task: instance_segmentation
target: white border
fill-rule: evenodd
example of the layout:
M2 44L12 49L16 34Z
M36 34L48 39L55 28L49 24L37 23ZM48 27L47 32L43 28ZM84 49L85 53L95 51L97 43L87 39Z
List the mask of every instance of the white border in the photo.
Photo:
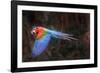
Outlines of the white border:
M18 24L17 32L18 30L17 40L18 38L18 44L17 42L18 46L17 55L18 58L17 59L18 64L17 67L19 68L32 67L36 67L51 66L66 65L71 65L86 64L93 64L94 62L94 10L92 9L84 9L70 8L62 8L58 7L60 8L56 7L46 7L40 6L42 7L38 6L28 6L18 5L17 9L18 8L17 16L18 16L17 22L18 22L17 26ZM66 12L81 13L90 13L90 35L91 33L90 38L90 59L84 60L71 60L57 61L51 61L37 62L22 62L22 10L26 10L39 11L49 11L53 12L51 11L56 12Z

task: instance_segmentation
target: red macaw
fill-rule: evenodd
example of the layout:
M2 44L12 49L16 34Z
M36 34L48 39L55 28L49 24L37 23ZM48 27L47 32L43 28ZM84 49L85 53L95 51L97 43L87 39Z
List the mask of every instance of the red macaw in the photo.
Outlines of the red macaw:
M32 56L34 57L38 56L42 53L43 53L44 50L45 52L45 48L46 49L51 38L52 37L65 40L78 40L74 38L73 39L72 35L60 32L47 29L43 27L39 26L38 26L34 28L33 28L31 32L32 36L34 32L34 35L35 33L36 39L32 48Z

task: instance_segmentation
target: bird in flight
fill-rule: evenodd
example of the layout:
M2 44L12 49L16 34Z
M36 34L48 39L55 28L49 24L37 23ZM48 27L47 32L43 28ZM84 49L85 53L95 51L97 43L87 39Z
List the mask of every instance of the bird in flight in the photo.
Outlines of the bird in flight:
M72 35L64 33L57 31L51 30L40 26L36 26L38 27L34 27L31 31L31 34L35 36L35 40L34 44L32 48L32 57L36 57L43 53L47 47L51 39L54 38L65 40L70 40L68 41L73 40L77 40L77 39L72 37Z

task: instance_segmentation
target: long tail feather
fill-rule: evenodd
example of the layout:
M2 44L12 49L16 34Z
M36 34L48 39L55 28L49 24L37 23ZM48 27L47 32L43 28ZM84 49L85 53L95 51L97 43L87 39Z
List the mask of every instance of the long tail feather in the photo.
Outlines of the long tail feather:
M52 37L53 37L61 39L67 40L71 41L69 40L79 40L75 38L74 39L73 35L70 34L66 34L61 32L49 30L47 30L51 33Z

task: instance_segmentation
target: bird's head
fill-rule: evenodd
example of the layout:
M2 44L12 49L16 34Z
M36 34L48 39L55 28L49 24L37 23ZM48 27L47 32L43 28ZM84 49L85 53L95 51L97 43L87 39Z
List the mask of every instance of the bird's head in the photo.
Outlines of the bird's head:
M44 31L45 31L43 27L39 26L38 27L34 27L31 31L31 33L33 36L34 34L37 39L38 39L42 37L44 33Z

